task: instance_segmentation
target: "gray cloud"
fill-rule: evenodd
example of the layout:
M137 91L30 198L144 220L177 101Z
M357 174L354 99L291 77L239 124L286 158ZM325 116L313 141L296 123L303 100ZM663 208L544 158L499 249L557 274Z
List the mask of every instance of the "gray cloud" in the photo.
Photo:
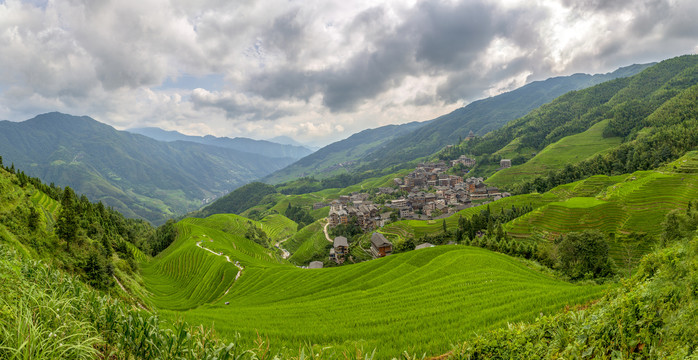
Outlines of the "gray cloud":
M29 118L37 111L57 110L90 115L121 123L156 121L178 125L190 123L207 129L230 120L250 131L292 131L302 126L323 131L349 131L382 124L428 119L442 114L444 108L517 87L526 81L579 72L605 72L630 63L653 61L695 51L698 45L698 3L690 0L599 0L547 2L517 5L507 1L462 0L452 1L417 1L414 5L399 0L365 1L324 1L290 2L286 0L233 1L215 0L108 0L102 1L74 0L58 2L0 2L0 118ZM161 86L186 76L225 79L209 86L203 81L195 85L201 90ZM261 120L267 120L275 126L260 127Z
M300 8L295 8L276 18L264 38L268 43L271 46L282 51L290 62L295 62L302 51L306 48L305 43L306 30L304 20L300 15Z
M295 111L279 106L272 106L260 99L253 99L227 92L212 92L202 89L195 89L191 94L191 100L196 108L213 108L223 110L229 119L242 119L250 121L271 120L294 115Z
M464 2L452 5L439 2L424 2L419 5L405 23L402 33L408 33L415 39L416 61L427 63L431 66L442 70L447 69L459 68L472 61L489 45L493 38L502 32L503 19L497 19L497 11L495 6L488 4L473 2Z

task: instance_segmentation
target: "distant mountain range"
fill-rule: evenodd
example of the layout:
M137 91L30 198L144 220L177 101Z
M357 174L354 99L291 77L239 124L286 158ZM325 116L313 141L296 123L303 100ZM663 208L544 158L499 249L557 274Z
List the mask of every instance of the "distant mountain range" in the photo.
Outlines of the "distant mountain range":
M195 136L187 135L174 131L168 131L154 127L139 128L127 129L126 131L146 136L156 140L168 142L177 141L188 141L208 145L221 147L245 152L252 153L274 158L290 158L299 159L312 153L314 151L305 147L293 144L286 144L262 140L257 140L240 137L233 138L223 137L216 137L211 135L201 136Z
M479 136L502 127L508 122L526 115L532 110L568 92L583 89L607 81L636 74L653 64L637 64L617 69L612 73L594 75L578 74L551 78L543 81L535 81L515 90L477 101L433 120L367 130L358 133L347 139L329 145L285 168L267 176L264 180L270 183L278 183L302 176L314 176L320 178L336 175L338 169L344 172L384 169L391 166L434 154L445 146L457 143L472 131Z
M100 200L130 217L144 218L156 224L164 222L167 218L198 209L205 202L258 178L280 169L293 162L294 158L280 156L283 151L302 153L305 149L263 142L253 144L271 144L277 156L270 157L218 146L213 146L187 141L162 142L140 135L118 130L85 116L79 117L58 113L47 113L22 122L0 121L0 152L5 164L13 163L28 174L62 186L69 186L86 195L92 201Z
M316 151L322 147L312 145L310 144L305 144L301 143L290 137L286 136L277 136L266 140L268 141L280 144L291 145L300 146Z
M424 126L430 122L412 122L407 124L397 125L389 125L373 129L368 129L352 135L348 138L328 145L281 170L277 171L263 179L266 183L279 183L310 175L320 178L326 177L354 169L357 161L383 148L384 144L399 136L410 133Z

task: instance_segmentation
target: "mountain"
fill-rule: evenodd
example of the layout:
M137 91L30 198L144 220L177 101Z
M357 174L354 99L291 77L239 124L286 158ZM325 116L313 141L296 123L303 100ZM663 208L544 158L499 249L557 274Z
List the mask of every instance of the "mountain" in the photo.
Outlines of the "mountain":
M467 137L470 131L479 136L500 128L510 121L525 115L534 109L568 92L587 88L613 79L632 76L653 64L637 64L617 69L612 73L594 75L578 74L551 78L543 81L535 81L515 90L492 97L476 101L452 112L432 120L429 124L416 131L395 138L386 144L384 151L371 153L361 161L368 163L359 169L378 169L433 154L449 144L456 144L459 140Z
M324 147L314 153L303 158L283 169L275 172L264 178L264 182L277 183L292 180L299 177L312 176L323 178L346 172L349 169L353 169L358 161L369 154L385 150L385 144L398 136L412 132L425 126L429 122L412 122L407 124L397 125L389 125L373 129L368 129L352 135L348 138L331 144Z
M561 183L564 179L577 180L589 175L626 173L654 168L667 161L677 158L697 145L696 137L698 116L694 105L698 96L698 56L688 55L663 61L631 77L615 79L583 90L570 92L493 132L445 150L438 156L445 160L464 154L478 157L478 164L472 173L487 177L490 184L511 189L524 183L543 191ZM511 159L513 166L499 170L501 158ZM566 173L548 177L549 172L564 169Z
M346 172L360 172L387 168L391 166L434 154L445 146L457 143L471 132L480 136L503 126L508 122L525 115L534 109L568 92L586 88L610 80L634 75L653 64L637 64L617 69L612 73L594 75L578 74L551 78L543 81L536 81L515 90L489 98L476 101L466 106L432 120L396 126L392 125L374 129L365 130L346 139L329 145L289 166L266 177L264 181L271 183L279 183L303 176L313 176L319 178L324 178Z
M277 136L266 140L268 141L280 144L299 146L305 147L314 151L317 151L320 147L313 146L306 144L301 143L290 137L286 136Z
M184 141L162 142L144 136L116 130L112 127L85 116L79 117L58 113L47 113L23 122L0 121L0 153L7 164L13 163L30 175L61 186L70 186L78 192L86 195L93 201L101 201L128 216L146 219L155 223L161 223L170 217L198 209L206 199L219 196L241 185L279 169L292 162L292 158L272 158L225 148Z
M203 136L194 136L182 134L176 131L168 131L154 127L146 127L129 129L126 131L147 136L156 140L168 142L177 141L188 141L208 145L215 146L261 155L272 158L285 158L300 159L314 152L306 147L293 144L291 145L262 140L257 140L239 137L234 138L222 137L217 137L209 135Z

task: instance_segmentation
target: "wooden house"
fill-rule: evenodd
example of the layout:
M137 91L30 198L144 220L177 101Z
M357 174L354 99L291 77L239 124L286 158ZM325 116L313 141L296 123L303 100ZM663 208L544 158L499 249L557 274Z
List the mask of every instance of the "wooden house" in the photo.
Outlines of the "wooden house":
M371 251L374 257L383 257L392 254L392 243L386 239L384 235L379 233L373 233L371 240Z

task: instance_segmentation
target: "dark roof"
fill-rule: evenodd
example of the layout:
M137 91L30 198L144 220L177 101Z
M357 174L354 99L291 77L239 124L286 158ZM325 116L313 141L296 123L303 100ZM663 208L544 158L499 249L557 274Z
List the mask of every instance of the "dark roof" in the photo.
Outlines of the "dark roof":
M372 245L373 245L378 248L386 246L392 246L392 243L386 239L384 235L376 232L372 234L371 241Z
M349 247L347 238L342 236L339 236L334 239L333 246L336 247L340 246Z

